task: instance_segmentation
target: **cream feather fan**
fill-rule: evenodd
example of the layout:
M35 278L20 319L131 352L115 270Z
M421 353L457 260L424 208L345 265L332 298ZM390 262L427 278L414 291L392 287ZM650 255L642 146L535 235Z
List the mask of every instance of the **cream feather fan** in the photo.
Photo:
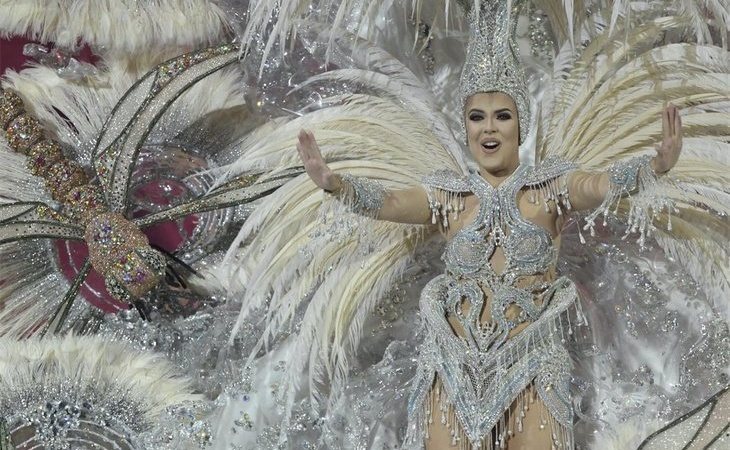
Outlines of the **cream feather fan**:
M687 19L692 32L700 43L713 43L713 37L719 34L723 47L727 48L727 35L730 30L730 4L725 0L667 0L656 2L643 1L633 2L618 0L610 3L610 7L606 7L604 2L585 0L532 0L534 7L546 15L557 44L569 43L573 46L589 11L600 10L603 21L609 24L612 32L619 23L638 15L654 14L658 11L670 10ZM308 0L254 0L249 2L247 20L240 36L241 42L259 45L259 36L268 36L263 49L265 59L276 43L282 44L297 34L303 21L327 23L331 29L346 29L365 38L371 38L372 25L392 4L394 0L330 0L315 2ZM465 24L454 19L460 15L460 7L467 11L478 6L481 0L406 0L414 21L428 23L429 27L447 29ZM514 5L526 4L525 0L505 0ZM223 0L223 3L233 3L233 0Z
M12 35L24 35L42 42L52 42L58 46L70 49L76 48L79 40L93 47L97 53L106 57L125 58L131 54L135 60L146 53L156 54L174 48L178 53L194 47L207 46L219 42L226 34L225 13L209 0L123 0L110 1L102 0L28 0L24 1L0 0L0 33L5 36Z
M201 400L200 396L193 393L189 382L159 355L138 352L121 342L114 342L102 337L82 337L70 335L62 338L16 341L0 337L0 419L4 420L12 444L21 449L40 444L42 448L120 448L138 448L144 434L154 428L166 410L177 405Z
M305 369L309 370L309 386L314 402L318 400L320 383L333 382L334 393L346 378L349 359L357 347L366 317L407 266L413 251L425 232L433 231L422 226L406 226L383 222L368 223L336 206L322 212L322 203L332 202L303 175L281 188L267 199L266 208L259 208L250 216L223 263L234 269L230 275L238 287L231 295L241 297L244 307L233 335L244 321L258 319L250 315L265 309L266 315L261 318L268 326L258 348L264 347L283 331L296 329L295 357L288 364L290 401ZM227 178L260 168L280 170L301 164L295 149L297 132L304 127L314 132L326 158L334 170L381 180L387 188L402 188L419 183L421 177L437 169L467 170L463 155L440 114L424 106L437 103L404 66L381 50L369 61L380 69L378 73L365 68L336 70L314 77L309 83L361 82L369 87L369 93L330 96L321 100L322 108L289 121L279 120L263 127L243 141L240 161L229 167ZM417 103L412 101L414 93L419 96ZM350 37L340 37L351 44Z
M727 137L730 133L730 111L726 103L730 97L730 52L720 47L689 43L667 44L662 41L667 34L686 32L691 25L685 17L665 16L650 21L617 25L617 33L612 38L607 29L597 30L590 44L579 52L575 63L554 73L551 80L551 94L542 105L538 151L538 160L553 154L576 161L587 170L600 170L617 160L652 151L662 138L660 114L665 104L671 101L682 110L684 144L682 156L670 175L674 186L666 185L666 192L674 201L679 210L671 219L671 231L666 230L668 223L658 229L657 239L669 256L679 261L706 290L708 297L714 300L716 307L729 318L726 301L730 292L729 254L726 243L730 237L727 215L730 211L730 192ZM567 45L561 51L573 52Z

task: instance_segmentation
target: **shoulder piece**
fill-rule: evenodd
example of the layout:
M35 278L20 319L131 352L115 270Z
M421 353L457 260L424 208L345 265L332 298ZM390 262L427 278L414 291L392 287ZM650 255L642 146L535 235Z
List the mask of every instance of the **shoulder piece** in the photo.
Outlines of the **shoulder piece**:
M425 187L432 216L432 224L440 223L443 228L448 228L449 224L449 216L453 214L454 218L458 218L458 214L464 210L464 194L471 191L471 185L468 177L451 170L442 169L433 172L422 179L423 186Z
M555 156L549 156L543 161L531 168L527 175L525 185L530 186L540 185L559 177L579 167L577 163Z
M563 210L568 211L572 208L569 199L567 180L566 174L578 168L578 164L555 156L550 156L536 166L530 168L526 174L524 184L522 185L540 192L533 198L535 203L539 202L543 203L546 213L550 211L549 203L554 203L558 215L563 215Z
M423 177L422 182L428 189L437 189L448 192L457 193L462 193L471 192L470 184L467 176L458 173L452 170L442 169L433 172Z

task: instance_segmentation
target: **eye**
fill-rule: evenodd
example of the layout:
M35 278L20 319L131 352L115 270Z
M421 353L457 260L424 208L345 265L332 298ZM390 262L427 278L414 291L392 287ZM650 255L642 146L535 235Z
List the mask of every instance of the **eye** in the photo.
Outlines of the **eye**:
M470 120L473 121L479 121L483 119L483 116L480 114L471 114L469 117Z
M497 115L497 119L502 121L509 120L513 117L512 116L510 113L506 112L502 112Z

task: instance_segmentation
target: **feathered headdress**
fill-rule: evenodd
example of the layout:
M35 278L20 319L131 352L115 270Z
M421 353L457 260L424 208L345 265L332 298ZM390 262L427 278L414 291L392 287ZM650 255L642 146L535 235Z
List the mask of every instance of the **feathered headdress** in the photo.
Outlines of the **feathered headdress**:
M510 96L515 102L518 111L520 130L520 141L524 142L529 132L530 116L530 100L524 70L521 63L515 36L519 9L524 2L507 2L496 0L486 0L481 2L480 7L471 9L469 16L470 36L467 51L467 55L462 72L460 83L460 94L463 106L469 97L480 92L502 92Z

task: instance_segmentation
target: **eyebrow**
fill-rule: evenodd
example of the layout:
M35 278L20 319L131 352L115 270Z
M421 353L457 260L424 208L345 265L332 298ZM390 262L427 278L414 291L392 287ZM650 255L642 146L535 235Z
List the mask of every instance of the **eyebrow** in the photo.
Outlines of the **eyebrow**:
M513 111L509 108L504 108L494 111L496 113L508 112L513 113ZM484 114L485 112L482 110L478 108L472 108L469 112L469 113L476 112Z

